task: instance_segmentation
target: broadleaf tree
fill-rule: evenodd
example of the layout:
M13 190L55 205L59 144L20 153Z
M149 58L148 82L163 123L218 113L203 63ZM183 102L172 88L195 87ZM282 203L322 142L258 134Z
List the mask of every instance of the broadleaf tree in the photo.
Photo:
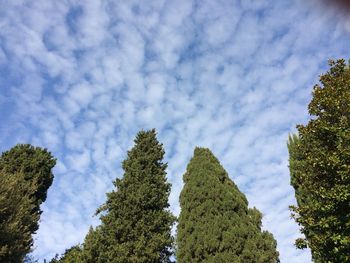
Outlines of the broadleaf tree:
M313 260L318 263L329 262L350 262L350 74L349 65L343 60L330 61L330 69L324 74L320 76L320 84L315 85L313 89L313 96L308 108L311 118L307 124L297 126L298 133L289 138L288 147L290 156L289 160L290 164L291 183L295 190L297 205L291 207L296 221L300 226L305 238L301 238L296 241L297 248L310 248Z

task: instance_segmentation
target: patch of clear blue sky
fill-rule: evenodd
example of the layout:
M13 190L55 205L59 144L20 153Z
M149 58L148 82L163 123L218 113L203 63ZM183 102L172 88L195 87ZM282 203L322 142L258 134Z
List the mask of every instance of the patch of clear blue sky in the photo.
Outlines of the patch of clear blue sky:
M77 20L82 16L84 11L82 7L83 6L77 5L72 7L71 7L66 17L66 22L68 26L69 30L72 35L76 34L78 31L78 27Z

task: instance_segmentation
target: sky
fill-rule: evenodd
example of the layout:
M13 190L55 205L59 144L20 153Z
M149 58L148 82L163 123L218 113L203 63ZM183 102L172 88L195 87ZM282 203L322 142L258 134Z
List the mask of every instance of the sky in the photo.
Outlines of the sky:
M295 204L294 193L290 183L286 142L289 134L295 132L295 125L306 123L309 118L307 110L313 85L317 83L319 75L328 69L328 59L347 58L350 40L350 16L319 0L287 0L279 1L257 0L219 0L129 1L89 0L37 1L0 0L0 152L7 150L18 143L28 143L49 149L58 160L54 172L55 178L42 209L40 227L36 235L33 255L40 260L48 259L83 240L90 225L98 226L99 220L93 213L105 200L105 193L113 189L112 181L124 175L120 166L138 131L156 128L159 141L165 145L168 179L173 185L169 200L173 212L178 215L180 211L178 199L183 185L182 176L196 146L210 148L248 199L250 207L256 206L263 214L263 228L273 233L277 241L282 263L311 263L310 251L294 249L294 240L301 236L297 225L290 217L289 205Z

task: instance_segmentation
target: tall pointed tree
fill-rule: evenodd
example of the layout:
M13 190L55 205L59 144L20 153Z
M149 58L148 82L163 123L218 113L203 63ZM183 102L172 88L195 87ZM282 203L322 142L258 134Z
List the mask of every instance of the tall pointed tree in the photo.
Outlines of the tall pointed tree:
M297 205L292 207L295 219L301 227L301 232L305 235L305 239L297 239L296 246L300 248L310 247L313 260L318 263L329 262L350 262L350 72L349 65L344 60L330 61L330 70L320 77L320 85L314 85L313 96L308 108L312 119L305 125L297 125L298 135L291 136L288 143L291 179L291 183L295 190Z
M99 230L100 238L103 248L99 254L100 261L117 263L138 262L170 262L170 258L172 254L172 249L173 239L171 235L171 228L174 223L175 219L168 209L169 205L168 198L170 191L170 185L166 179L166 171L167 164L163 162L164 151L162 145L158 141L156 137L156 132L154 129L149 131L142 131L137 134L135 141L135 145L128 153L126 160L123 161L122 166L124 170L124 175L122 179L116 179L114 183L117 189L107 194L107 201L98 212L102 212L101 219L102 223Z
M34 147L28 144L20 144L5 152L0 157L0 255L0 262L22 262L26 254L30 252L31 247L33 243L32 235L37 231L41 212L40 207L41 203L45 201L48 188L51 186L53 178L52 169L56 162L52 155L45 149Z
M186 172L184 175L184 187L180 196L181 213L180 214L177 235L177 262L181 263L212 262L258 263L262 262L267 263L273 263L278 262L278 253L276 250L276 242L272 235L266 231L261 231L261 222L262 214L256 209L249 209L247 199L230 178L215 156L211 152L209 149L201 148L195 148L193 157L188 164Z

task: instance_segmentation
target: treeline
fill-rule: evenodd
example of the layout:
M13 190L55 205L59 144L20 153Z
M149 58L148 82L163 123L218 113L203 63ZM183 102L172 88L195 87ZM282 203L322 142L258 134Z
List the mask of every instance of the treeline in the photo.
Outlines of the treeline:
M98 209L101 221L101 225L94 229L91 228L82 246L76 246L66 252L60 259L56 258L52 262L171 262L171 257L174 253L174 239L171 234L171 229L176 219L169 211L168 197L170 192L170 186L166 179L166 165L163 161L164 150L161 144L157 141L155 130L139 132L135 140L135 145L128 153L128 157L122 164L124 172L123 179L117 179L114 183L117 190L107 194L107 202ZM176 244L176 256L178 262L277 262L276 242L271 234L265 231L261 231L261 213L256 209L249 209L247 200L232 181L218 161L208 149L196 148L193 157L188 164L184 179L185 184L180 197L181 212L178 221Z
M101 224L95 228L91 227L82 243L67 249L65 253L52 259L50 263L63 263L80 262L84 263L123 262L171 262L175 259L181 263L203 262L222 263L274 263L279 262L279 254L276 248L277 244L272 234L261 229L262 215L256 208L249 208L247 199L230 178L218 160L209 149L197 147L183 177L184 185L180 195L181 212L177 219L170 211L168 200L171 188L166 178L167 165L163 160L165 152L154 130L140 131L134 141L134 147L128 151L126 159L122 163L123 177L114 181L115 190L107 194L107 201L95 212L100 216ZM296 247L302 249L307 247L311 249L313 261L317 263L350 262L350 74L349 65L344 60L330 61L330 70L320 77L320 84L314 86L312 99L309 105L309 112L312 117L308 124L297 126L298 133L290 136L288 143L291 184L295 190L297 205L291 207L293 217L300 226L304 237L296 240ZM37 230L41 212L40 204L45 201L47 191L53 180L52 169L57 161L47 150L26 144L21 144L1 154L0 161L0 262L23 262L31 251L33 240L32 236ZM171 230L177 222L176 237L172 235Z

